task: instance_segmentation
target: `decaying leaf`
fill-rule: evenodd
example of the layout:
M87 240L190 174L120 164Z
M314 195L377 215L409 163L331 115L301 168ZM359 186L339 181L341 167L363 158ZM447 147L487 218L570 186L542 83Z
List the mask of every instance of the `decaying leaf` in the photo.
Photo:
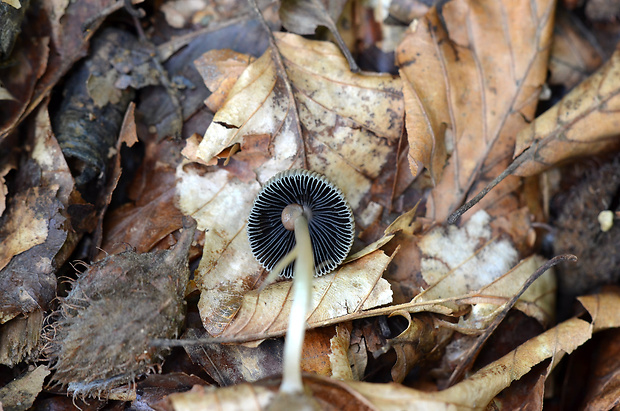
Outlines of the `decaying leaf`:
M329 355L329 359L333 378L344 380L358 380L354 376L349 357L350 339L350 325L345 324L336 326L336 334L330 341L331 352Z
M427 166L436 185L430 194L427 205L427 217L441 222L464 201L470 192L478 192L480 187L500 173L511 160L515 134L533 118L539 92L546 76L548 53L551 39L555 1L547 0L510 5L495 1L471 2L455 0L429 12L423 19L412 23L403 41L396 51L397 62L400 67L406 104L407 128L410 145L410 166L414 175ZM504 187L497 188L492 192L496 199L514 190L516 181L504 182Z
M29 313L26 317L17 317L0 327L0 364L4 364L10 367L14 367L26 358L35 358L39 348L40 338L44 320L44 314L42 308Z
M44 33L37 33L37 26L43 22L34 22L25 26L22 45L12 53L11 58L14 63L0 69L0 84L3 90L4 97L1 103L3 108L0 112L0 142L14 129L25 112L32 96L37 82L45 71L48 63L49 49L49 37L45 37ZM3 43L8 39L3 36ZM39 20L45 20L42 15Z
M46 366L41 365L19 378L0 388L0 403L2 407L7 410L18 411L25 411L31 408L37 395L41 392L45 378L50 372Z
M220 109L224 103L230 91L239 77L247 67L254 59L253 57L226 49L222 50L211 50L204 54L198 59L194 61L194 65L203 78L205 84L212 94L208 98L205 103L214 113Z
M496 361L482 368L465 380L445 390L434 392L426 392L395 384L383 384L362 382L329 380L321 377L306 377L304 382L319 402L328 394L328 404L341 403L343 398L347 398L348 404L356 409L391 410L403 409L424 410L460 410L485 409L488 403L505 388L531 371L534 366L547 359L552 359L552 366L556 365L565 354L569 354L591 337L593 328L600 321L605 324L597 329L619 326L617 315L606 314L617 313L620 308L620 298L617 290L612 290L604 294L592 296L584 301L592 317L592 323L576 318L570 319L531 339ZM251 397L253 404L246 403L246 409L255 409L258 402L263 409L275 396L267 387L243 385L221 389L194 388L193 392L172 395L168 397L176 409L185 409L190 404L194 406L205 405L224 407L237 405Z
M282 25L290 32L303 35L310 35L314 34L318 26L323 26L329 29L347 60L351 71L354 72L359 72L360 70L339 32L336 23L345 5L346 0L285 0L280 3L279 14L282 21Z
M441 322L429 314L423 314L412 317L407 311L393 311L392 315L401 315L407 320L408 324L406 329L397 336L389 341L389 345L393 348L396 353L397 359L391 371L391 375L394 382L401 383L414 367L420 365L421 362L431 359L439 355L447 343L454 332L452 329L441 326Z
M241 295L256 284L262 270L252 256L245 231L245 221L260 186L278 171L301 166L306 162L308 168L324 174L342 190L357 216L362 215L374 196L385 204L385 198L390 198L391 185L384 183L393 171L390 159L394 158L402 127L402 105L398 81L382 75L355 75L349 72L345 60L332 43L308 41L292 34L279 36L278 44L295 96L301 124L293 124L296 118L285 90L284 79L278 71L269 51L246 69L230 92L225 104L215 117L198 149L197 156L207 163L223 150L237 143L241 145L241 152L233 155L229 166L212 168L202 175L196 170L187 167L178 169L180 180L178 187L180 208L197 219L199 229L207 229L203 257L197 273L197 283L203 292L199 306L207 331L218 336L239 307ZM256 152L270 153L268 157L252 157L256 160L235 164L237 157L244 155L244 148L258 146ZM381 207L372 202L373 216L381 212ZM240 175L239 167L252 178L246 181ZM297 133L298 126L304 128L304 139ZM369 219L360 217L358 226Z
M596 350L595 359L595 363L591 365L593 370L591 381L587 389L583 404L587 404L582 408L589 411L602 410L612 410L620 404L620 330L616 329L610 331L605 334L606 338L599 342Z
M115 209L106 215L104 230L104 239L101 247L106 253L115 254L126 249L127 245L134 247L137 251L143 253L152 250L158 243L177 230L182 227L182 214L175 205L175 166L181 160L179 142L168 140L164 140L158 143L151 141L146 144L146 151L142 166L138 171L130 188L132 202ZM104 253L100 253L98 257L102 258Z
M340 322L339 318L391 302L391 291L387 282L380 277L391 259L381 251L377 251L343 266L332 273L313 280L312 304L307 321L310 327L323 326ZM234 337L238 339L245 336L246 340L253 340L283 335L287 327L292 299L291 291L292 281L277 283L266 288L261 293L251 291L243 295L238 311L229 325L219 337L225 338Z
M620 50L614 53L611 57L596 73L589 77L551 108L518 133L515 156L525 155L524 150L529 150L528 159L514 173L521 176L534 175L564 160L579 156L583 156L611 150L620 146L617 136L620 125L620 120L616 113L620 100Z
M550 76L549 83L553 85L562 85L570 90L597 69L602 63L604 54L591 32L574 16L560 8L557 14L549 65Z
M251 383L280 375L282 371L282 354L284 345L282 339L273 339L262 342L258 347L227 344L209 344L202 346L189 346L184 348L194 363L200 365L208 375L222 387L230 386L247 382ZM194 340L206 336L204 331L199 331L195 329L189 329L182 338Z
M26 160L19 170L18 179L24 185L17 187L17 192L10 194L7 209L0 220L0 237L2 241L0 281L0 323L4 323L18 315L46 308L55 295L56 287L55 271L67 255L58 255L67 237L66 210L69 204L69 197L73 187L73 180L57 143L52 133L47 109L44 105L37 114L34 129L34 139Z

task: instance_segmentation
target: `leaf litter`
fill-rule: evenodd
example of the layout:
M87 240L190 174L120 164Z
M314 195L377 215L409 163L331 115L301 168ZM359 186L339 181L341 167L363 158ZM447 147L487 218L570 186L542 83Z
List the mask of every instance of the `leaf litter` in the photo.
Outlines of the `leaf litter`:
M22 78L3 68L1 80L13 98L0 126L2 142L13 149L3 169L2 262L0 289L14 304L3 305L0 341L16 350L0 355L10 368L27 358L34 360L41 349L32 332L41 326L44 310L56 309L45 328L54 380L75 395L91 395L139 401L131 387L116 389L157 365L166 351L148 339L177 336L184 319L180 308L188 298L194 323L180 344L206 342L203 349L185 348L210 379L227 389L195 387L188 393L165 396L168 407L193 409L201 405L260 407L300 403L327 408L386 409L485 408L503 389L527 386L521 377L532 376L531 389L526 399L540 402L552 367L598 332L617 327L618 291L612 287L579 299L591 317L574 317L556 325L556 277L537 253L545 219L540 200L547 169L573 158L616 149L613 101L616 83L614 54L606 64L536 119L536 109L549 68L554 81L570 87L595 69L604 53L587 53L591 38L562 18L554 23L555 2L543 0L520 5L453 0L413 18L414 10L389 8L410 23L407 29L392 22L374 20L385 37L382 49L400 41L395 51L399 76L367 72L352 73L346 38L340 38L342 2L282 3L279 16L270 5L261 4L265 19L252 20L251 12L231 21L228 6L207 7L179 16L168 6L152 21L161 31L157 49L173 80L164 88L156 82L137 92L142 98L135 115L131 105L123 130L113 136L115 154L102 157L102 201L84 200L74 188L81 171L65 161L47 115L48 94L81 56L100 23L121 6L105 2L50 3L51 17L15 49L17 66L24 69ZM315 280L304 359L304 384L312 393L289 399L275 394L282 349L281 340L268 340L285 334L291 302L289 281L259 287L267 274L252 257L245 231L246 218L258 189L276 172L301 166L324 174L343 190L355 214L358 235L352 256L333 273ZM108 355L118 341L106 345L96 358L70 345L74 336L100 335L78 346L95 345L133 324L124 314L132 311L163 320L149 323L147 335ZM114 81L103 81L111 72L98 73L82 86L98 106L105 106L128 84L140 89L122 70L141 72L140 64L120 56ZM100 241L110 255L95 263L53 302L58 277L73 250L94 249ZM446 217L504 170L508 174L532 176L507 178L455 226L444 225ZM517 331L497 326L518 309L545 331L522 344ZM498 359L480 355L500 329L509 343ZM131 149L141 166L132 170L132 156L120 156L120 142L132 134L141 142ZM257 33L271 39L266 52L255 35L245 51L230 34ZM181 269L157 269L152 256L173 255ZM183 214L195 217L200 233L195 236L180 223ZM148 266L149 279L118 287ZM35 137L18 149L18 125ZM340 47L322 40L321 24L331 31ZM603 383L596 388L605 402L615 391ZM89 375L75 374L81 363L97 365ZM89 319L108 318L103 327L78 324ZM186 289L188 260L195 257L193 278ZM313 39L277 31L280 23L299 35L313 33ZM582 289L610 281L596 275ZM115 358L125 371L121 375L105 361ZM419 385L431 390L415 390L414 370L421 370ZM145 12L128 8L129 24ZM371 37L370 28L357 26L355 33ZM571 49L565 38L585 37ZM189 136L181 158L183 142L166 137ZM128 255L136 266L119 268ZM441 361L453 368L431 369ZM119 297L113 309L100 309ZM238 342L247 346L222 345L218 342ZM161 103L178 100L171 110ZM138 249L123 252L125 242ZM196 238L202 249L189 249ZM188 379L164 372L180 382ZM94 278L102 287L89 288ZM185 122L179 129L179 109Z

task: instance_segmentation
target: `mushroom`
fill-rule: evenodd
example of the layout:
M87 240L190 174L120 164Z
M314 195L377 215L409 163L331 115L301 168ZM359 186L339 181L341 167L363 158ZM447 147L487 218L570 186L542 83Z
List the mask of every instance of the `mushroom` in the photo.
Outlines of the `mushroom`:
M301 169L294 169L279 173L267 182L256 197L248 219L247 230L252 253L262 266L271 271L264 284L268 284L279 275L286 278L294 277L293 299L284 351L284 364L281 393L297 393L303 390L300 365L301 353L306 324L305 320L310 307L312 277L324 275L338 266L348 255L354 239L354 221L352 212L342 192L321 174Z
M314 260L317 265L314 269L314 276L321 276L331 271L345 259L352 245L354 237L354 225L353 214L342 192L324 177L318 173L300 169L295 169L279 173L268 181L256 197L248 219L248 236L252 252L262 266L272 271L283 258L292 251L296 243L294 231L295 221L302 215L307 219ZM290 263L282 269L280 275L286 278L293 278L294 263Z

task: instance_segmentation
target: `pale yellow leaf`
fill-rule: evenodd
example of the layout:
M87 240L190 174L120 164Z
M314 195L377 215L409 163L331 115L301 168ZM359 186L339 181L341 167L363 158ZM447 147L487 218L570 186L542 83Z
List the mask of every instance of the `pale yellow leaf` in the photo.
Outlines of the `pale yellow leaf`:
M380 277L391 260L380 249L366 256L343 266L333 273L313 279L312 303L307 322L310 327L323 326L340 322L340 317L390 303L392 294L389 283ZM291 280L274 284L266 288L260 294L256 291L247 292L243 297L237 313L233 320L219 336L223 338L245 338L249 340L261 339L285 334L288 323L290 310L292 303Z

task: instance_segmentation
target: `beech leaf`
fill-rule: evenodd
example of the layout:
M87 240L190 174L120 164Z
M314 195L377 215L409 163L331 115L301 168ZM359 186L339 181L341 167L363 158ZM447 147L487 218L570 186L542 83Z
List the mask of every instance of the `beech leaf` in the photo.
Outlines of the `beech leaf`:
M270 50L247 67L233 87L221 109L217 112L196 153L203 164L208 164L219 152L238 143L242 150L232 156L230 165L213 167L205 174L189 167L179 167L177 188L180 209L197 220L199 229L207 229L202 260L196 274L196 283L202 292L199 307L205 327L211 335L220 335L238 308L243 294L254 286L263 271L252 255L245 229L246 219L260 186L279 171L297 167L305 167L325 175L343 191L354 212L357 226L362 229L373 221L391 201L393 186L384 180L395 173L394 160L403 125L403 107L399 80L383 75L357 75L350 72L345 59L334 44L307 40L292 34L277 35L277 45L287 72L281 74ZM290 81L295 100L293 105L286 91L286 81ZM298 134L301 128L304 132L303 137Z
M510 4L489 0L478 2L455 0L433 9L422 19L411 24L405 38L396 50L396 57L404 84L403 88L406 104L407 128L410 143L409 160L412 173L417 174L426 166L436 185L430 194L427 205L427 217L441 221L462 204L470 192L477 192L475 186L484 186L485 182L499 174L511 160L516 133L533 119L539 92L546 77L548 53L550 47L555 1L547 0ZM505 182L508 192L515 188ZM503 190L499 189L492 194L499 196Z
M519 132L514 156L523 155L526 149L531 150L530 156L514 173L521 176L533 176L566 159L604 152L619 146L620 142L617 137L620 124L617 111L620 107L620 50L617 50L599 70L576 87L550 109L541 115L528 126Z
M381 305L389 304L392 300L390 285L381 276L391 259L379 250L343 266L332 273L313 280L312 302L307 321L310 328L338 323L343 316L353 314ZM219 337L224 338L234 337L238 339L247 336L247 340L283 335L288 325L290 309L293 302L291 290L293 282L287 281L271 285L261 292L253 291L246 293L243 297L240 307L233 320Z

